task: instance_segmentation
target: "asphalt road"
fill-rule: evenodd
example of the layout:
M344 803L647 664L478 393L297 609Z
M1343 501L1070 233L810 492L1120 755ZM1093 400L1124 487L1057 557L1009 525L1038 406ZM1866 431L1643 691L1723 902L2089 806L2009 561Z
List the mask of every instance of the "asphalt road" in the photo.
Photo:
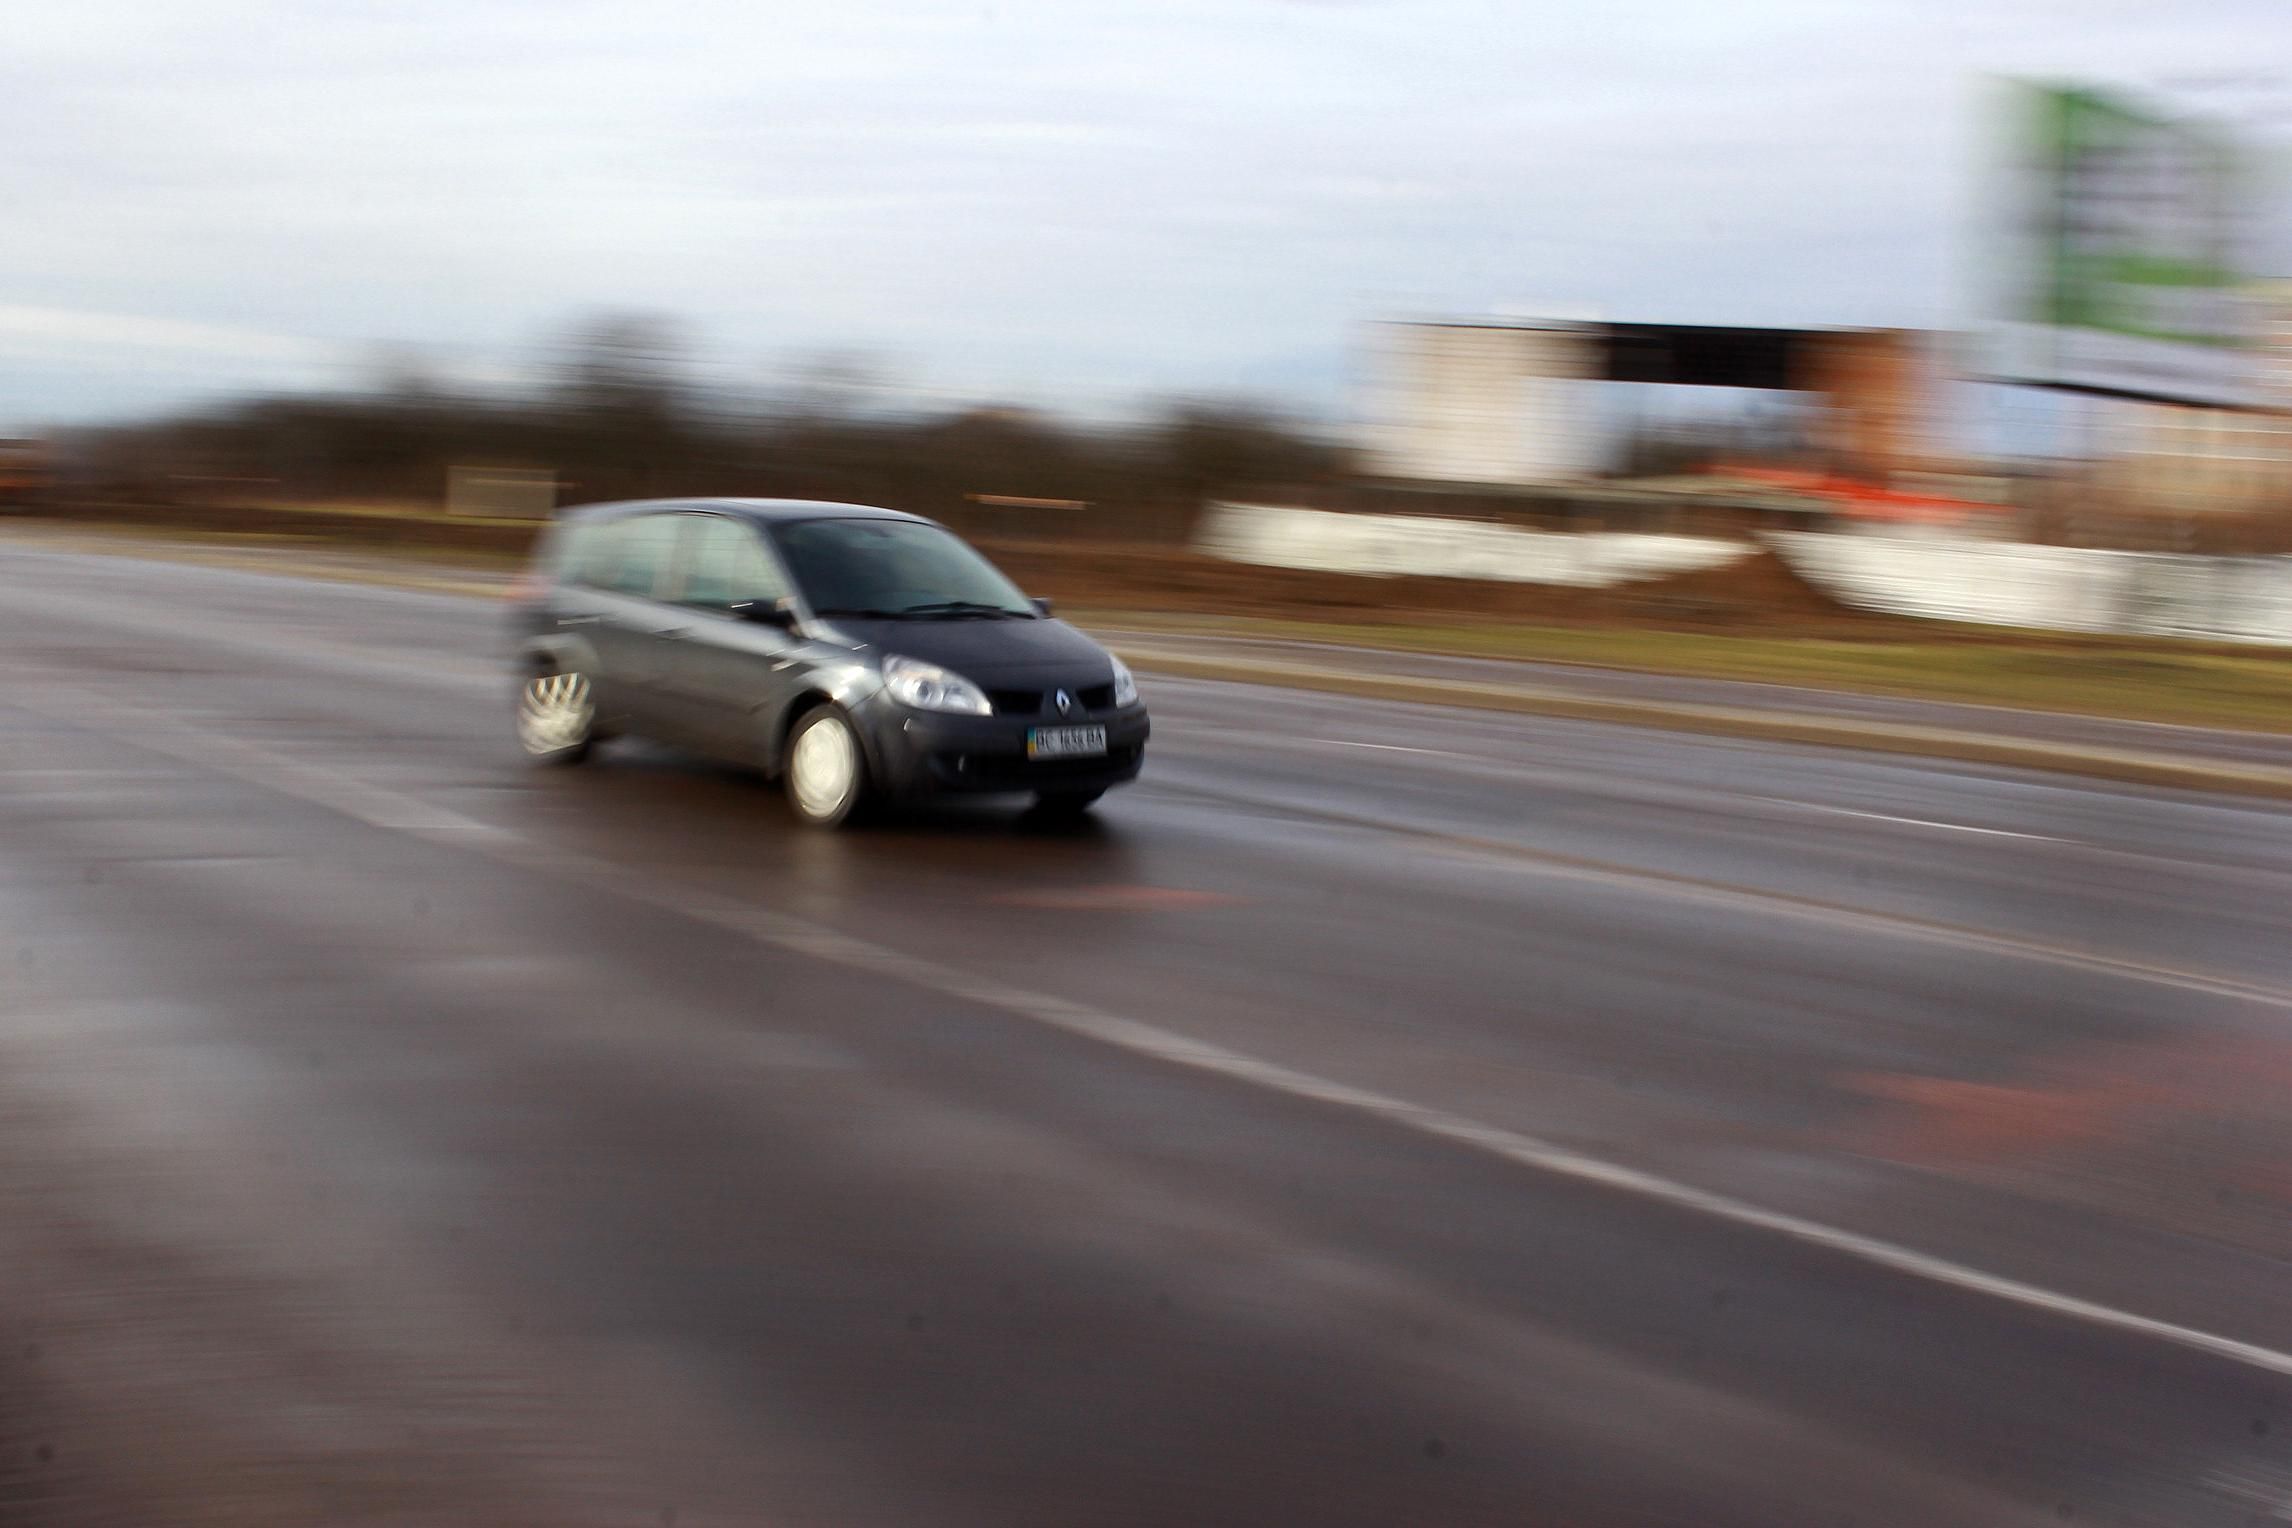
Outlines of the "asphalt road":
M1166 651L1232 658L1256 655L1279 662L1332 664L1375 674L1518 685L1589 698L1744 709L1779 714L1923 727L2109 750L2160 752L2206 761L2292 766L2292 735L2106 718L1843 691L1777 683L1696 677L1574 664L1369 650L1333 643L1243 636L1204 636L1181 630L1116 633Z
M753 778L633 744L578 770L531 771L510 743L497 610L469 600L114 558L8 550L0 572L0 1511L10 1523L2242 1524L2292 1519L2292 1112L2291 814L2265 806L2015 772L1201 683L1160 682L1147 778L1075 832L971 807L811 835Z

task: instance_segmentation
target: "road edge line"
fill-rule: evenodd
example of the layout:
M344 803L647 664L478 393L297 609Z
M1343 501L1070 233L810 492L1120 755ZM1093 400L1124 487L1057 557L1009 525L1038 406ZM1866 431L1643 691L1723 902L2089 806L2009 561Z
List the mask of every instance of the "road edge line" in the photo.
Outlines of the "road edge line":
M1603 698L1528 686L1431 677L1391 675L1280 660L1218 658L1125 642L1114 646L1125 662L1143 672L1171 677L1245 683L1408 703L1430 704L1660 729L1740 739L1823 746L2046 771L2128 783L2292 801L2292 770L2210 762L2145 751L2093 748L1936 728L1688 703Z

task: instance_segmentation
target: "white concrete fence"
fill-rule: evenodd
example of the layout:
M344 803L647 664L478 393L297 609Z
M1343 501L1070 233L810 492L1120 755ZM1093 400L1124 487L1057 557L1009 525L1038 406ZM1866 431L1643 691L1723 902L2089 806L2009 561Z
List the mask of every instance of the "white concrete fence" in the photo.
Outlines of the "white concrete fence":
M2292 556L2216 557L2073 548L1955 538L1776 531L1765 539L1802 578L1847 606L1913 617L2052 630L2292 645Z
M1910 617L2052 630L2292 645L2292 556L2214 557L2057 547L1943 535L1893 535L1850 532L1772 532L1763 538L1802 578L1846 606ZM1243 563L1370 576L1415 575L1599 588L1727 566L1756 549L1746 541L1660 534L1545 532L1489 523L1430 517L1354 514L1227 502L1210 506L1196 543L1207 554Z
M1373 576L1413 575L1599 587L1726 566L1757 549L1743 541L1658 534L1541 532L1496 524L1430 517L1341 513L1267 505L1218 504L1210 506L1196 545L1210 555L1242 563Z

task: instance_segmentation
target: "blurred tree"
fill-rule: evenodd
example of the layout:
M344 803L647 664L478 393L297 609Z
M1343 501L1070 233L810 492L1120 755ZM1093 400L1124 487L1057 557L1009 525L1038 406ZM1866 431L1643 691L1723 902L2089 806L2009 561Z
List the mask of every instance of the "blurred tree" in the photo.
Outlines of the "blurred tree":
M1166 408L1148 437L1168 492L1193 501L1246 486L1287 486L1321 481L1343 470L1343 453L1332 444L1312 438L1281 422L1271 409L1245 401L1188 400Z
M447 400L453 391L429 354L411 345L391 343L376 346L368 353L364 369L368 380L363 390L368 394L400 408L430 408Z
M642 496L671 492L676 464L692 455L695 394L690 353L674 321L658 314L610 311L583 322L566 340L554 367L548 399L558 417L553 422L559 461L587 483L597 497Z
M217 496L244 492L311 499L438 498L451 465L479 463L556 469L576 500L694 493L802 497L877 503L977 525L1121 536L1125 526L1176 535L1203 496L1323 482L1344 470L1343 451L1259 404L1199 399L1167 405L1139 425L1087 427L1037 411L986 406L927 414L892 406L904 397L881 363L856 352L820 352L794 367L785 390L741 402L707 389L680 330L664 316L625 312L597 315L568 330L526 387L466 388L422 352L402 348L376 352L365 385L352 394L260 398L88 437L84 457L122 493ZM990 514L977 499L1002 496L1084 501L1094 507L1088 519Z
M853 420L877 414L892 391L888 366L879 359L857 350L832 350L805 356L787 370L787 381L780 395L786 411L799 417L829 420Z
M578 413L659 419L673 418L690 393L690 353L674 321L662 315L637 312L612 312L585 321L566 339L556 371L555 393L567 405Z

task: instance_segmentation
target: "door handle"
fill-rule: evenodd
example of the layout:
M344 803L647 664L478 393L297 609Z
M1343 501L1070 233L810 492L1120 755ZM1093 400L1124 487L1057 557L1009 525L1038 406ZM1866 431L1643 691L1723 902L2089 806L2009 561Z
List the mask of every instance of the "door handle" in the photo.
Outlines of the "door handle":
M666 628L655 631L655 635L662 638L682 640L689 635L690 628Z
M602 618L597 615L591 615L563 616L559 617L557 624L561 626L573 626L597 624Z

